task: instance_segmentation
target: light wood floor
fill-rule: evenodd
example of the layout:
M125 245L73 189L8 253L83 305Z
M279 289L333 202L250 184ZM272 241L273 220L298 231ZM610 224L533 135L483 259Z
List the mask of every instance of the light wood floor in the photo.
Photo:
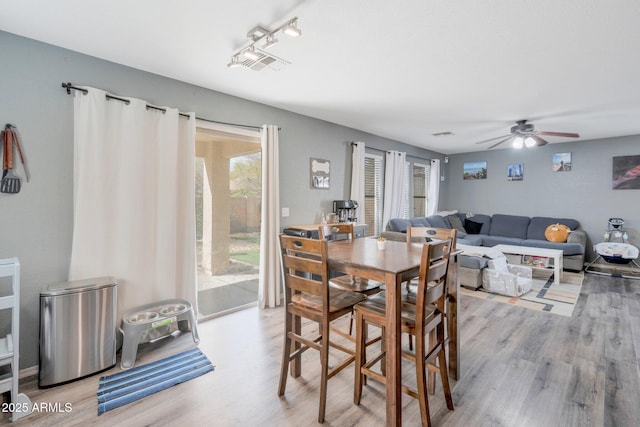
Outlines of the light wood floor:
M455 411L447 411L440 387L430 399L434 424L444 426L637 426L640 420L640 281L587 274L578 304L571 319L470 297L461 299L462 378L453 384ZM225 426L304 426L316 424L319 364L316 351L305 352L302 378L289 381L285 398L276 397L282 339L282 309L260 310L254 308L202 323L199 327L201 339L200 347L216 367L216 371L97 417L96 389L99 375L50 389L38 390L35 376L21 382L22 390L36 403L72 403L72 411L67 413L35 413L13 425L19 426L88 425L128 426L165 426L181 425ZM361 406L352 404L353 371L349 369L330 380L326 424L333 426L384 426L384 389L372 381L365 388ZM189 334L147 346L138 356L138 365L193 347ZM419 409L416 400L406 397L403 401L403 421L406 426L419 426ZM5 414L0 423L10 424Z

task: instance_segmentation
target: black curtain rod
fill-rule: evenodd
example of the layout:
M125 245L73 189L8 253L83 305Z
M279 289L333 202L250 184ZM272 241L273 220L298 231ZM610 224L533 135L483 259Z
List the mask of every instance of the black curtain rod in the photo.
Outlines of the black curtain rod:
M383 153L386 153L391 151L389 150L384 150L377 148L369 146L365 144L366 149L369 149ZM432 161L434 159L423 158L407 154L407 157L409 157L420 160ZM351 146L353 146L357 143L355 142L350 142Z
M196 116L196 119L208 122L227 125L252 129L261 130L262 128L261 126L257 126L238 124L218 121L199 117ZM74 86L69 82L67 83L62 83L62 87L66 89L67 94L71 94L71 89L76 90L81 92L86 95L89 91L86 89ZM112 95L106 93L106 98L116 100L123 102L128 105L130 102L129 100ZM164 112L166 112L166 109L147 104L146 108L152 109ZM189 119L191 116L185 113L179 112L179 115L185 117ZM279 126L277 130L282 130Z

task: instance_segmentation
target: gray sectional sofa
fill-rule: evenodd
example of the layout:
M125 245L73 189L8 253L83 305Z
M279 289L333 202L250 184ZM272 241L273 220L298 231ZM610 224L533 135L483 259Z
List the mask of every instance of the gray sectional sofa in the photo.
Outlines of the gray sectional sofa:
M499 244L503 244L563 250L563 269L579 271L583 270L586 247L587 234L579 228L579 223L575 219L544 217L533 217L499 214L490 215L478 214L454 213L447 216L435 215L427 217L413 218L409 220L401 219L392 219L388 225L388 230L381 234L388 239L404 241L407 226L422 226L442 228L457 228L457 240L459 244L492 247ZM548 226L557 223L564 224L572 230L566 242L562 243L549 242L544 235Z

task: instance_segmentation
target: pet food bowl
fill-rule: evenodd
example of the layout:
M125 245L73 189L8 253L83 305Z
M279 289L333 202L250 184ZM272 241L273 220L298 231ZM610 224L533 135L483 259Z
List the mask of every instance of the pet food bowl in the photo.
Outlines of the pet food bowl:
M143 323L151 321L159 317L159 313L148 311L142 311L133 314L127 318L127 322L134 324Z

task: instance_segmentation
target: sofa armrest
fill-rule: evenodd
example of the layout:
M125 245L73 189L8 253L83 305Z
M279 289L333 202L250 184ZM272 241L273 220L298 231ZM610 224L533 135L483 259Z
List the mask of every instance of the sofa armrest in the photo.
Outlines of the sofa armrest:
M532 277L532 270L530 267L517 265L513 264L508 264L507 267L509 271L519 277L521 277L531 279Z
M587 236L586 232L584 230L578 229L580 230L575 230L569 233L567 240L567 243L578 243L582 244L583 247L586 248Z
M483 287L489 290L510 288L515 286L517 282L517 276L511 273L501 272L488 268L482 270L483 283Z

